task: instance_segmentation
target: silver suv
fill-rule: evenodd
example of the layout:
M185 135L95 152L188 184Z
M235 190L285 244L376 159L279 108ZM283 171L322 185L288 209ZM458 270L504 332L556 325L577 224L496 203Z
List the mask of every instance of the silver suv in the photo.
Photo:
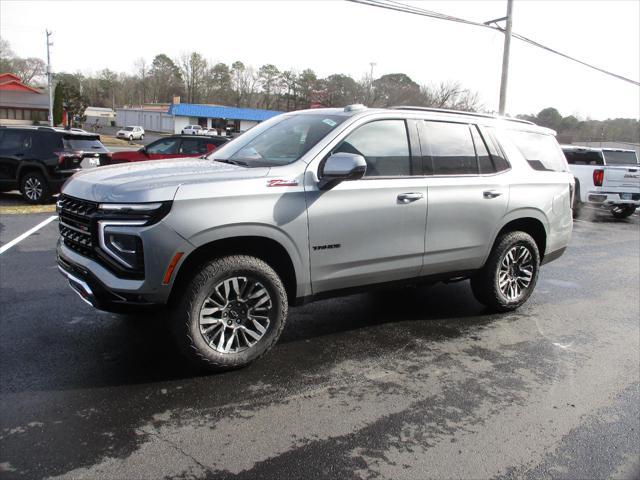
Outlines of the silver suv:
M560 257L568 244L572 229L572 200L574 181L553 132L526 122L468 113L416 108L370 109L356 105L340 109L319 109L286 113L264 122L205 157L105 167L78 173L65 184L58 204L60 232L58 259L60 270L83 299L98 309L121 312L166 306L181 350L192 360L213 370L244 366L272 348L286 324L288 306L377 286L469 279L476 299L494 311L508 311L523 305L535 287L540 265Z

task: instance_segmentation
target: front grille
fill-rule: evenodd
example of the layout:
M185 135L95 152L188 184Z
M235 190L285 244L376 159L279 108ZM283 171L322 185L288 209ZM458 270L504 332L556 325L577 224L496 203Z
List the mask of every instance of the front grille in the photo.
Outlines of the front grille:
M58 204L60 210L70 214L85 217L90 215L98 209L98 204L93 202L77 199L63 195L61 195Z
M122 220L122 216L111 216L107 213L99 211L99 203L79 199L61 194L57 203L59 218L59 231L65 246L81 255L92 259L121 278L144 278L143 260L141 258L140 268L130 269L121 265L100 247L98 237L98 222L105 219ZM139 216L128 220L147 220L148 217Z
M59 218L59 230L66 246L84 256L90 257L94 256L94 243L95 236L92 227L92 221L90 215L97 211L98 207L97 203L86 201L63 195L62 194L58 202Z

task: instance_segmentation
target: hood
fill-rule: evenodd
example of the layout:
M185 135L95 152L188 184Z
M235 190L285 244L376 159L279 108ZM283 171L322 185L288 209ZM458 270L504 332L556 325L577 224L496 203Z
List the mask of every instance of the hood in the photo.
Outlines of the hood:
M78 172L66 182L61 193L78 198L99 202L152 202L172 200L180 184L195 184L263 177L268 173L269 167L251 168L221 163L206 159L183 158L177 159L139 162L100 167Z

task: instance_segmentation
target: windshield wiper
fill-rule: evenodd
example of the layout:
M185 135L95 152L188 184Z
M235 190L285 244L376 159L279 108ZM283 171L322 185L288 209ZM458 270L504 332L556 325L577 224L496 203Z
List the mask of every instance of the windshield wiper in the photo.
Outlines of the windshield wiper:
M248 163L243 161L238 160L224 159L212 159L215 161L219 162L224 163L241 166L248 167Z

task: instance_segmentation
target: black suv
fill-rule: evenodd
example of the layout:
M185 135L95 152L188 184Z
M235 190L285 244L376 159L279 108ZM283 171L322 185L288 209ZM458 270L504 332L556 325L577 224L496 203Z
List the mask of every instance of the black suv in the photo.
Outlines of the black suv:
M53 193L57 193L66 179L82 168L110 164L111 155L100 141L100 136L76 129L64 129L48 127L13 127L1 126L0 131L0 192L9 191L18 188L26 201L33 204L47 202Z

